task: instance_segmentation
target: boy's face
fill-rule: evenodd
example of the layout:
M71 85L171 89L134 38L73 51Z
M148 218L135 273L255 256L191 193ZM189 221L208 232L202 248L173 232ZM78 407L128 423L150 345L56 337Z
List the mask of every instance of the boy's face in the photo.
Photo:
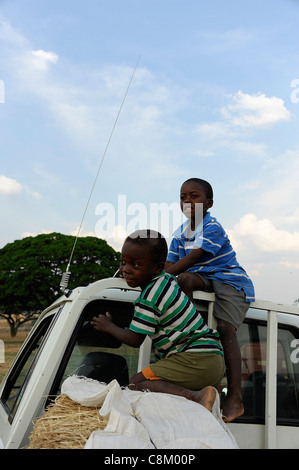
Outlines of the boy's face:
M199 222L205 216L209 208L211 208L213 204L213 200L207 198L205 191L203 187L197 183L190 181L182 185L180 195L180 199L181 209L185 216L193 220L197 217Z
M143 288L158 274L163 270L163 263L155 263L149 247L141 246L138 244L130 241L126 241L123 246L121 255L120 272L122 276L130 287L139 287Z

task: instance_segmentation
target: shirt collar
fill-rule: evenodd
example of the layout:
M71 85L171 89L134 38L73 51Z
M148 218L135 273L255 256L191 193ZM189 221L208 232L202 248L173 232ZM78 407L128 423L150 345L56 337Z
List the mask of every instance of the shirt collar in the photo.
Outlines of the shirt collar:
M188 218L181 226L177 228L173 234L173 238L187 239L188 237L189 230L191 221ZM202 232L203 227L210 221L211 217L210 213L208 212L207 212L203 219L203 221L199 224L191 237L191 239L197 234Z

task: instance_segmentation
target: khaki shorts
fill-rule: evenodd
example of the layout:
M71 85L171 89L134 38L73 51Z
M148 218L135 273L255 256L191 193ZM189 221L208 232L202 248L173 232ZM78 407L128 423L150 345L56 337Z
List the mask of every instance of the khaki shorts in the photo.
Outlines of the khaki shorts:
M226 321L231 324L237 329L240 327L245 317L250 305L245 299L245 294L243 290L238 290L229 284L221 283L217 281L207 279L199 273L194 273L204 282L205 286L203 290L207 292L215 292L215 300L213 313L216 318Z
M239 328L243 321L249 308L250 303L245 301L245 294L243 290L238 290L228 284L224 284L213 280L213 286L215 294L215 298L214 309L213 313L216 318L224 320L231 324L237 329Z
M164 358L142 370L144 377L148 380L161 380L172 383L191 390L199 390L209 385L213 386L217 388L223 377L225 370L224 360L222 355L215 353L187 352L176 353Z

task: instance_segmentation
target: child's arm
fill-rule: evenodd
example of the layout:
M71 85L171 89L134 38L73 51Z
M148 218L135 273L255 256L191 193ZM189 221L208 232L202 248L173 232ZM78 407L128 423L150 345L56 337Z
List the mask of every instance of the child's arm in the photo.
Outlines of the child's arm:
M97 317L93 317L91 324L96 330L110 334L123 343L133 347L139 347L144 340L146 335L134 332L128 329L125 329L116 325L113 321L111 316L107 311L105 316L101 314Z
M176 263L166 262L165 267L165 271L170 274L175 275L175 276L183 272L184 272L196 263L200 257L205 252L200 248L193 248L189 253L189 254L182 258L178 261Z

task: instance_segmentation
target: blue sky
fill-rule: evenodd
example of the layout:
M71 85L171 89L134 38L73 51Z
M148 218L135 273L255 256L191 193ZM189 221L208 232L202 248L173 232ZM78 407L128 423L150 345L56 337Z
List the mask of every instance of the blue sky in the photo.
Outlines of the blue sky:
M136 223L155 226L152 209L163 203L166 208L177 210L180 186L185 179L194 176L209 180L214 189L214 206L211 212L225 227L238 254L238 259L254 280L257 298L292 304L299 296L299 128L299 0L212 0L208 2L194 0L0 0L0 128L1 150L0 185L0 247L25 236L55 231L67 234L76 234L131 76L139 57L139 62L102 164L87 209L80 235L93 234L102 237L119 250L125 234ZM107 220L106 231L103 223L105 210Z

